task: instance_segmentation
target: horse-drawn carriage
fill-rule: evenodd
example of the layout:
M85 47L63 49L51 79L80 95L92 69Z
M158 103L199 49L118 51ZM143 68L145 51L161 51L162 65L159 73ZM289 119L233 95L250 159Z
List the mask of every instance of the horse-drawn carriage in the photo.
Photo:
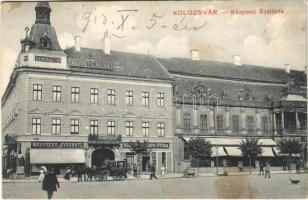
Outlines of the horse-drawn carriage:
M101 165L102 166L98 168L95 173L95 180L98 181L104 181L108 179L108 176L110 176L116 181L121 180L125 180L123 179L127 178L127 161L125 160L123 161L107 161Z

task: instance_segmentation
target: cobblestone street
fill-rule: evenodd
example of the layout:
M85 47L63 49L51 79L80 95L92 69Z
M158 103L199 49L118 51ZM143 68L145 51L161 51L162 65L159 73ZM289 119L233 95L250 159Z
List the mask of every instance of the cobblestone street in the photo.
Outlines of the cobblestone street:
M271 179L266 179L262 176L256 175L250 175L219 177L205 177L183 178L175 178L152 180L127 180L119 182L114 181L98 182L64 182L60 183L60 189L54 194L54 198L84 199L89 198L177 198L275 198L288 198L292 199L297 198L308 198L308 174L302 174L298 175L294 174L273 174ZM42 191L40 183L3 183L3 198L12 198L17 199L21 198L30 199L28 198L41 199L47 197L46 193ZM290 183L289 178L299 179L300 183L296 185Z

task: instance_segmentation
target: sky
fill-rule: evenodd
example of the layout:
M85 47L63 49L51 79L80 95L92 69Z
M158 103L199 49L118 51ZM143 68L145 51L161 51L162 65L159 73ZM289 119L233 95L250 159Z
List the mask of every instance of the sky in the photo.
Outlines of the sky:
M235 0L233 1L217 1L159 2L50 2L51 11L51 24L55 27L61 47L64 49L74 45L74 35L81 35L81 46L91 48L102 48L104 35L107 29L111 39L111 50L149 54L159 57L190 57L190 49L198 49L200 53L200 59L224 62L233 62L233 55L240 55L242 63L262 66L266 67L283 68L285 64L290 64L291 69L303 70L307 66L306 59L307 52L306 45L307 22L306 17L306 0ZM0 94L3 94L7 85L17 57L21 49L20 42L25 36L25 27L31 28L35 21L35 2L1 2L1 27ZM278 14L259 14L260 9L266 10L271 9L280 10ZM180 15L197 10L201 10L208 13L200 15ZM254 9L256 14L251 14ZM213 14L216 10L217 14Z

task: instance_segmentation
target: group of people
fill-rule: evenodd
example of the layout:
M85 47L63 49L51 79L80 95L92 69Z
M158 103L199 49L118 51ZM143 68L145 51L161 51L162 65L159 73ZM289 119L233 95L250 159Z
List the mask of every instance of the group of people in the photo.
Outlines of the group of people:
M157 179L156 174L156 168L154 164L148 163L147 165L147 169L149 169L150 173L150 179L151 181L153 177L154 178ZM133 168L133 175L136 179L138 176L138 168L137 164L134 164L132 168Z
M262 162L260 162L259 165L260 170L259 175L265 175L264 178L268 178L266 177L270 178L270 164L269 162L265 162L265 164ZM264 173L264 169L265 167L265 171Z

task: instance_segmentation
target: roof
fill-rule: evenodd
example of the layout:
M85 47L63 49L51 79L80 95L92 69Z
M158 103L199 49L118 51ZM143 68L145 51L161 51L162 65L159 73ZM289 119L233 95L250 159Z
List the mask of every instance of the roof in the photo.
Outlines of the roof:
M34 42L34 46L31 48L39 48L40 46L40 40L44 34L50 39L50 43L51 45L50 49L57 50L62 50L60 46L58 41L56 32L54 28L54 27L49 24L38 23L32 25L29 37L32 42Z
M275 100L279 100L282 96L281 90L282 92L286 86L278 84L258 84L251 82L230 81L226 80L218 79L204 78L200 78L184 76L175 76L174 80L174 84L176 89L176 96L180 97L184 96L188 97L192 97L195 93L193 89L197 86L201 88L203 87L205 93L209 96L213 93L221 99L224 94L224 90L227 93L225 99L238 100L240 95L240 91L247 88L248 92L251 98L246 100L265 101L270 99Z
M105 54L103 50L99 49L81 48L80 51L76 51L72 46L72 48L66 49L65 52L67 55L68 59L77 59L82 62L86 62L90 59L96 61L104 63L111 63L111 70L105 70L97 68L93 68L85 66L76 67L69 64L70 69L74 71L90 72L108 75L123 76L151 79L171 80L172 78L166 69L159 63L155 57L149 55L143 54L138 54L123 52L111 51L111 54Z
M200 60L196 61L186 58L178 58L164 59L160 58L159 60L167 69L170 73L200 76L214 77L221 78L237 80L242 80L263 82L284 83L287 81L290 75L302 84L306 83L305 75L304 72L291 70L289 75L282 69L263 67L262 66L248 65L244 64L239 66L232 63L227 63L221 62Z

